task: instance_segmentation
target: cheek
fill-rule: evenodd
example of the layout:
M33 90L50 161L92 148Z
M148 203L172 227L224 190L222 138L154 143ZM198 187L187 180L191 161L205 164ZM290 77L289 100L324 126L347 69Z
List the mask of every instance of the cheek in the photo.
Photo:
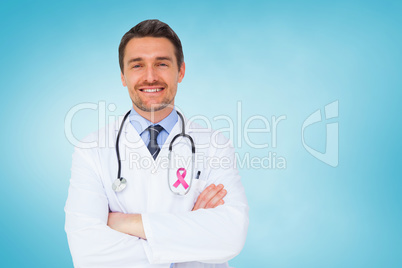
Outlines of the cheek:
M177 84L181 81L179 81L179 77L175 74L174 75L170 75L167 79L169 79L164 81L168 81L169 84L174 87L178 85Z
M126 81L127 87L131 89L135 87L133 86L135 86L137 82L134 78L130 77L126 79Z

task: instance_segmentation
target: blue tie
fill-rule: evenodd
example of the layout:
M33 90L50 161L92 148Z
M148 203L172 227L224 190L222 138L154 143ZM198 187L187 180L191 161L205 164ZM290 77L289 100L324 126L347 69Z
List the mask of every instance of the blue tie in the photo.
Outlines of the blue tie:
M159 125L154 125L156 126L151 126L147 128L150 134L150 139L149 143L147 147L150 153L153 157L155 160L158 155L160 151L160 148L157 142L157 138L161 130L162 132L163 128L163 127Z

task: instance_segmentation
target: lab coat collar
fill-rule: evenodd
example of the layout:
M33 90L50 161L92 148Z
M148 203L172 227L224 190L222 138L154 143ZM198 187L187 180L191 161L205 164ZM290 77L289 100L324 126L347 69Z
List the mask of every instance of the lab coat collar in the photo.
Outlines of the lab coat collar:
M132 148L136 150L140 150L142 154L151 157L151 155L148 150L146 145L143 141L138 132L130 122L127 119L124 123L120 140L120 143L123 144L129 148ZM158 157L163 155L167 156L168 147L174 136L175 136L181 132L181 126L182 122L179 118L171 130L165 142L162 147ZM117 136L118 129L117 128L116 135ZM184 121L186 122L186 118Z

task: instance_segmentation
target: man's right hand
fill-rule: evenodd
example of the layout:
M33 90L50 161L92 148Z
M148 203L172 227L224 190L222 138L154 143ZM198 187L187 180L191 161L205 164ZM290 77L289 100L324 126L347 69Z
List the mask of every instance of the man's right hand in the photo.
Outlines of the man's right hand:
M207 187L198 197L196 202L192 210L193 211L200 209L214 208L220 205L224 204L223 198L224 198L227 193L227 192L222 184L219 184L217 187L213 184Z

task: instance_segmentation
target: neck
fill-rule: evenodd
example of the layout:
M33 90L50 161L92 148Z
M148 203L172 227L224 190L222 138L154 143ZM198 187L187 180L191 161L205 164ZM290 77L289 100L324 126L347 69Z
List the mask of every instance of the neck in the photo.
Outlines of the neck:
M134 104L133 106L134 110L141 116L154 124L155 123L157 123L161 121L165 118L172 112L173 108L173 106L172 105L168 105L168 106L158 111L148 112L138 109Z

